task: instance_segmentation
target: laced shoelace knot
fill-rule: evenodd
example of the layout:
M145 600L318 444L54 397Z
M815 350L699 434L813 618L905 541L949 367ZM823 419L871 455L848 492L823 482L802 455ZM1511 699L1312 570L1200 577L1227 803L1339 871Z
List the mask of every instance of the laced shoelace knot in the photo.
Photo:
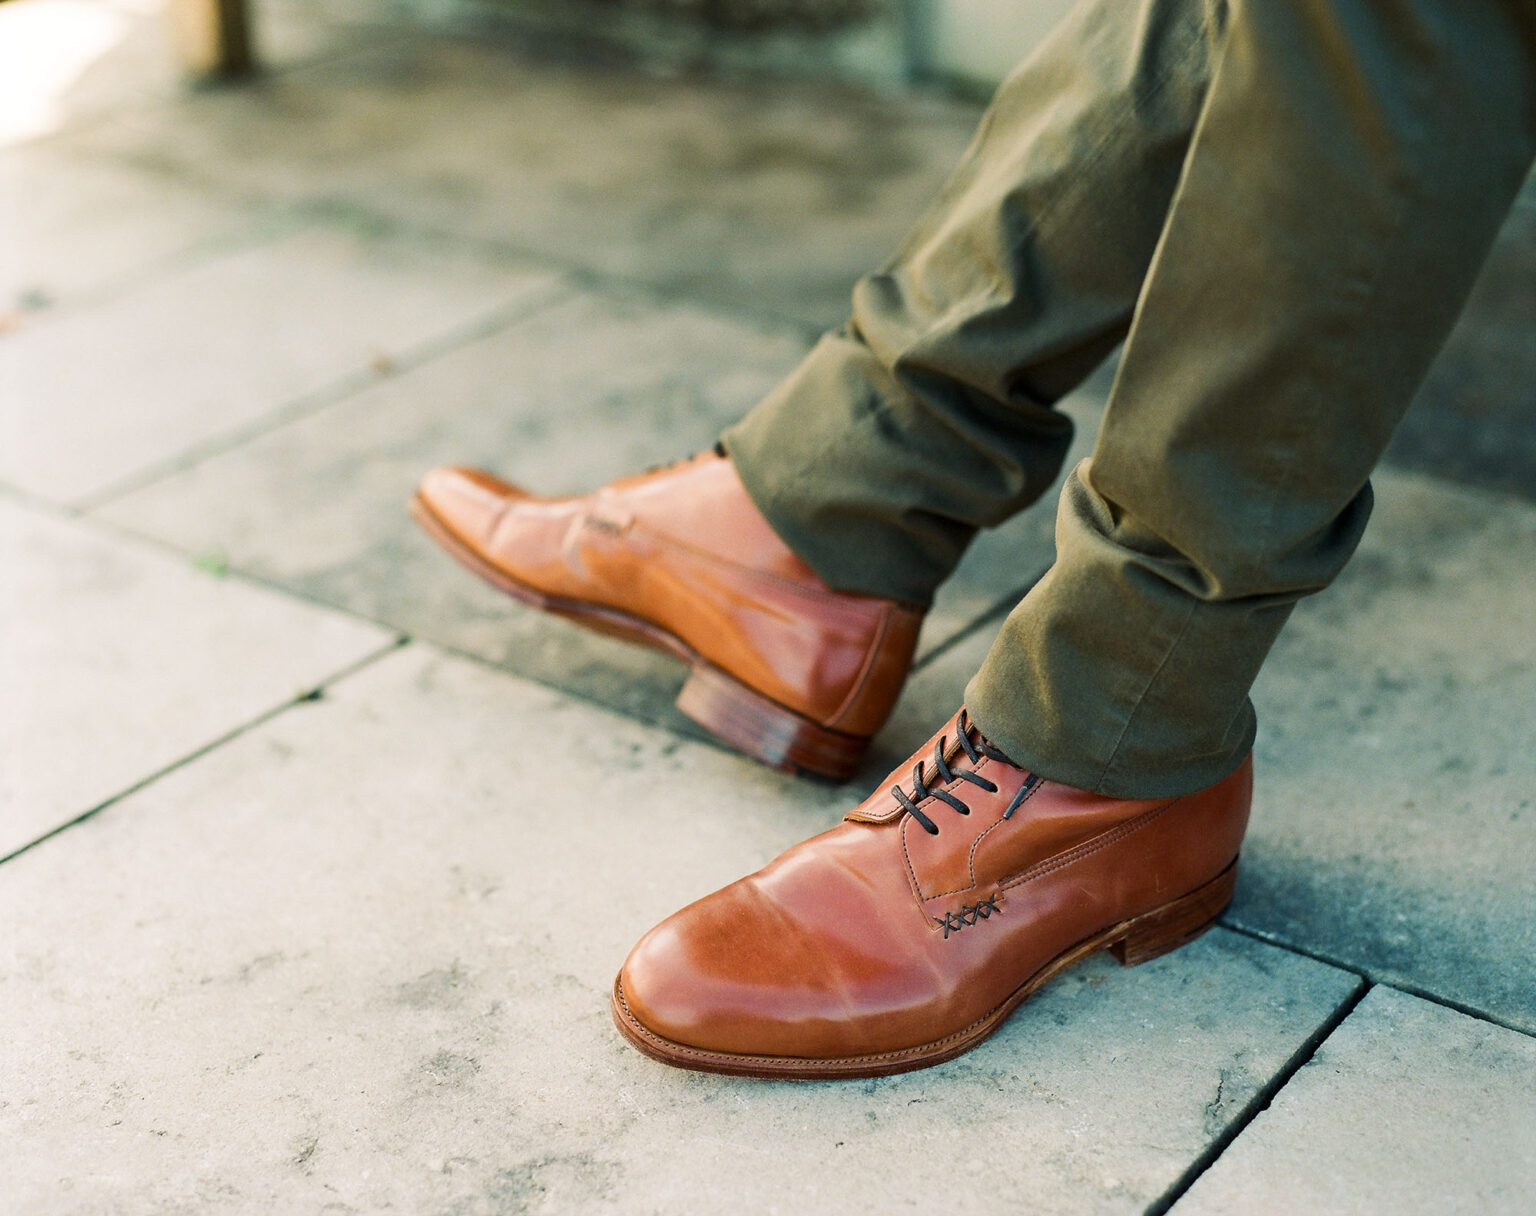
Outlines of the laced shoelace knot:
M935 744L931 773L924 774L926 761L919 759L912 772L912 792L911 796L897 783L890 791L901 806L930 835L938 835L940 830L937 824L917 805L930 797L940 800L962 815L969 815L971 808L943 786L951 786L960 781L968 782L989 793L995 793L1000 787L971 769L952 769L946 754L950 749L947 735L941 735ZM978 765L984 756L1012 766L1012 761L999 749L989 742L968 718L966 710L961 709L956 722L956 742L973 765ZM1010 818L1027 796L1041 781L1037 776L1030 774L1003 814L1004 819Z

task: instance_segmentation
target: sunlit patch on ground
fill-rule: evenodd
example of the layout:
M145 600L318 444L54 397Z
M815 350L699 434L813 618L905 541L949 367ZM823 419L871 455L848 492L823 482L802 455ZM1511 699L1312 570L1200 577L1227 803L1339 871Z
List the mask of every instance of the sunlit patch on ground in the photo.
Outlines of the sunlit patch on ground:
M160 0L24 0L0 4L0 146L7 146L49 134L60 126L64 115L63 100L82 76L126 36L136 18L164 7Z

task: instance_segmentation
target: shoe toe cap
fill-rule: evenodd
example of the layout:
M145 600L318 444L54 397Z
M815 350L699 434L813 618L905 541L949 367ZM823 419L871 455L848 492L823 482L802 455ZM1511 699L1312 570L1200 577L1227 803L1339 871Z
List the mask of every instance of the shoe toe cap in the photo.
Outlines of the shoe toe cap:
M789 928L785 909L776 906L748 879L682 910L649 932L634 948L619 974L614 993L621 1026L649 1052L684 1064L691 1053L797 1057L845 1054L861 1047L859 1019L851 1018L845 979L814 946L812 927Z

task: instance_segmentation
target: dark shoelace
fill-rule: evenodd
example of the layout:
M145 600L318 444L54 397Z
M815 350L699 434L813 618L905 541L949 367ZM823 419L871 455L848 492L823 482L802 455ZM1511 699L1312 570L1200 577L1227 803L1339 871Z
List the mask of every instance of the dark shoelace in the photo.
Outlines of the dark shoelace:
M913 792L911 797L898 785L892 787L891 792L902 807L931 835L939 835L938 825L918 808L917 804L929 797L937 798L962 815L969 815L970 807L945 789L937 788L937 784L952 785L957 781L967 781L990 793L996 793L999 786L970 770L952 770L945 756L948 749L948 736L941 735L936 743L933 759L933 772L924 776L925 761L919 760L912 773ZM957 742L973 765L978 764L983 756L1011 765L1012 761L976 730L976 739L972 739L973 724L969 721L966 710L962 709L956 722ZM1002 816L1009 819L1029 794L1043 780L1030 773Z

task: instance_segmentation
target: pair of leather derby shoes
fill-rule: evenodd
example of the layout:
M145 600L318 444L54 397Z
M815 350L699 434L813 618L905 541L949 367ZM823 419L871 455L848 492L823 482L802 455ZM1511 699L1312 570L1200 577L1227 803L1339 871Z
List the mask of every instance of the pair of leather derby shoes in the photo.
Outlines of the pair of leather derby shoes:
M962 711L838 827L796 846L760 871L683 909L649 932L632 951L615 981L611 1012L621 1033L644 1054L683 1068L751 1076L804 1079L866 1077L925 1067L964 1053L994 1032L1019 1004L1061 970L1102 949L1131 966L1178 947L1211 926L1230 900L1251 798L1251 762L1210 788L1181 798L1147 801L1114 799L1061 786L1013 764ZM834 777L850 776L900 692L913 656L922 613L908 605L833 591L783 544L750 500L728 459L709 453L671 468L613 483L588 496L540 499L480 471L449 468L429 473L412 504L419 522L458 561L520 601L673 654L691 666L679 707L732 746L771 765Z

